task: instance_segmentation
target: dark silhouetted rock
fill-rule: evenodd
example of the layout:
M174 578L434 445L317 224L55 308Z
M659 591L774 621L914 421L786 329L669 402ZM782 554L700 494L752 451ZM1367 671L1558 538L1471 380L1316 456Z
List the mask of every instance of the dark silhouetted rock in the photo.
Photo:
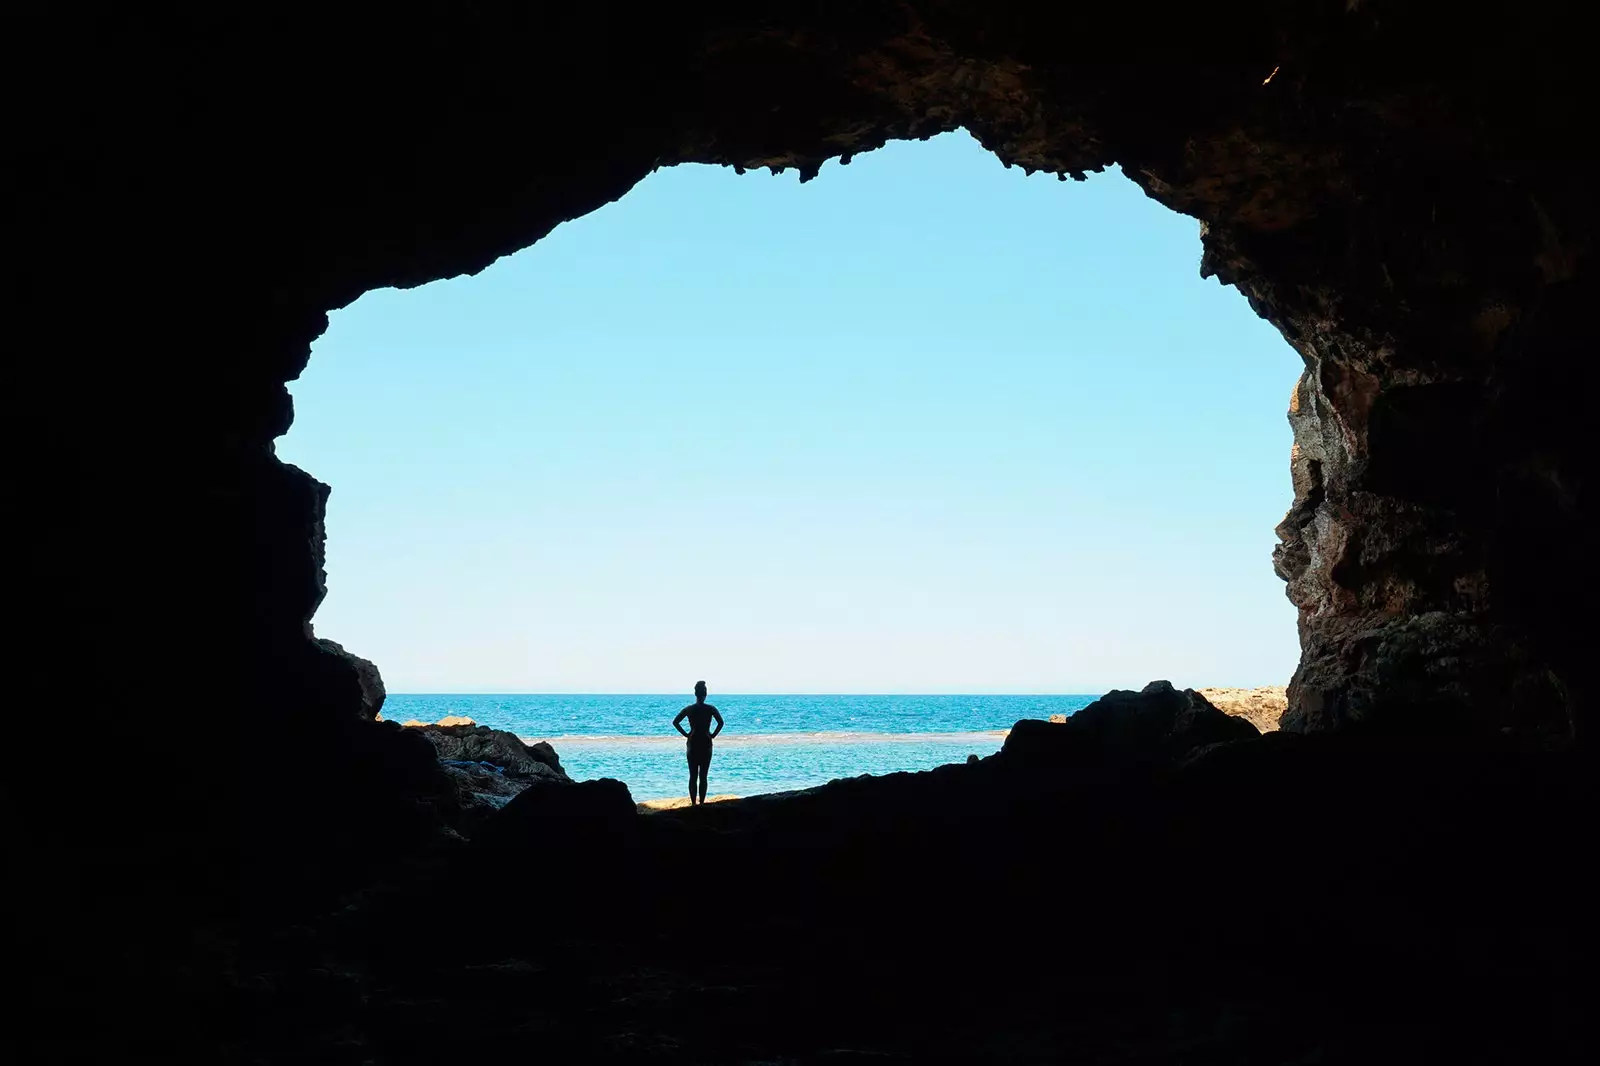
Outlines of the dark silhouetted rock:
M15 608L43 652L18 651L52 696L65 680L84 693L74 725L113 753L84 814L54 801L27 815L15 865L36 877L19 957L61 967L62 1009L27 1026L45 1040L122 1040L114 1049L55 1046L24 1061L221 1061L240 1048L204 1040L235 966L194 946L237 942L242 886L256 907L314 908L428 843L449 782L423 736L367 720L377 701L359 663L311 637L323 595L327 485L275 455L295 415L289 391L333 312L371 291L475 273L678 163L817 172L888 143L966 128L1007 164L1073 178L1113 166L1156 201L1199 222L1200 273L1236 289L1303 363L1289 406L1293 499L1273 562L1298 613L1301 662L1288 689L1282 736L1227 745L1203 710L1158 693L1115 720L1019 724L1003 756L910 778L847 782L794 801L732 803L647 819L714 854L721 898L752 909L733 929L748 973L792 971L799 979L745 1004L746 1031L699 1055L693 1019L738 1020L714 1001L730 972L704 961L708 926L681 914L694 868L676 838L647 882L611 870L633 831L605 789L545 779L484 822L523 830L436 909L460 907L473 891L563 888L583 870L675 907L659 926L680 941L618 972L688 966L673 990L556 979L478 1009L458 970L391 973L381 1002L292 1017L380 1034L347 1061L600 1060L678 1053L683 1061L756 1061L928 1034L907 1060L946 1056L1016 1061L1464 1061L1559 1061L1526 1045L1578 1020L1587 930L1586 792L1544 794L1554 769L1418 774L1442 735L1580 738L1593 733L1592 411L1600 283L1588 84L1593 47L1579 4L1496 0L1459 17L1435 5L1370 2L1068 5L1017 0L840 4L441 5L415 17L275 10L272 18L87 17L74 5L31 5L15 29L25 101L11 125L16 377L28 454L14 496L51 523ZM1128 985L1142 996L1179 955L1208 962L1147 1020L1203 1024L1147 1055L1088 996L1107 974L1081 965L1092 934L1110 941L1102 963L1149 951ZM1178 760L1204 750L1169 791L1130 795L1123 780L1057 804L1037 778L1016 789L1005 778L1037 755L1049 766ZM1191 898L1219 873L1283 887L1273 926L1242 928ZM966 917L1032 906L1070 887L1093 922L1028 920L1024 937L938 935ZM1234 957L1256 953L1242 986L1282 998L1227 1014L1192 999L1215 991L1211 932ZM952 1045L938 1026L976 1018L983 1032L1025 1042L1076 1006L1081 1023L1056 1044ZM170 736L127 708L148 706L206 731L210 752L173 760ZM471 929L494 937L565 921L519 898ZM1407 1029L1420 1011L1468 1054L1360 1043ZM50 760L21 760L16 794L61 796ZM1204 1041L1278 1026L1306 1039L1243 1047ZM308 1039L305 1049L262 1048L251 1061L321 1060L335 1043ZM1216 832L1249 803L1273 820L1269 833ZM733 848L706 827L715 818L751 820ZM100 1019L146 989L160 1008ZM1327 1028L1382 1003L1329 1047ZM384 945L419 946L412 915ZM948 240L951 219L928 212L928 239ZM908 302L910 331L942 311ZM884 943L885 926L909 915L902 940ZM268 1043L295 1026L254 1023ZM589 1025L593 1043L557 1044ZM751 362L783 358L753 342Z
M1177 762L1194 750L1213 744L1256 738L1261 734L1249 721L1220 712L1194 690L1177 690L1167 681L1153 681L1140 691L1114 690L1059 723L1025 719L1015 724L1004 742L1001 753L1014 762L1031 765L1066 764L1086 762L1107 764Z
M558 754L550 743L546 741L540 741L527 746L534 758L565 776L565 772L561 766Z
M574 861L581 857L600 864L629 838L640 815L625 783L611 779L574 782L546 778L533 782L482 823L473 839L476 852L514 863Z
M337 642L320 637L313 643L329 660L329 670L344 673L349 679L345 684L353 684L357 693L356 704L360 717L370 720L378 719L386 697L386 691L379 669L373 662L349 652Z

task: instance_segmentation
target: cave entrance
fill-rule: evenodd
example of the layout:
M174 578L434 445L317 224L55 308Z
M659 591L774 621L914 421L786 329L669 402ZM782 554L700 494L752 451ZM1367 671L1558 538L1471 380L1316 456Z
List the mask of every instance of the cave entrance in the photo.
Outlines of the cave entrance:
M712 791L752 787L735 769L740 734L878 732L881 715L938 734L989 731L1056 705L975 705L1003 694L1093 694L1167 677L1183 686L1285 684L1298 659L1293 610L1271 568L1272 529L1291 502L1284 400L1301 360L1237 293L1199 277L1196 223L1158 204L1115 171L1076 184L1006 168L964 132L895 143L806 182L693 164L658 171L622 198L473 276L369 293L335 315L293 391L298 415L278 454L334 486L327 513L329 590L315 629L381 666L390 691L387 718L429 720L455 713L535 739L566 738L569 768L628 779L642 798L682 791L672 701L705 676L731 717ZM870 764L793 745L749 752L750 761L790 767L774 784L947 761L999 738L876 749ZM782 708L757 693L909 693L892 708ZM520 710L510 693L583 693ZM930 710L915 700L973 693L969 706ZM635 737L603 754L573 736Z

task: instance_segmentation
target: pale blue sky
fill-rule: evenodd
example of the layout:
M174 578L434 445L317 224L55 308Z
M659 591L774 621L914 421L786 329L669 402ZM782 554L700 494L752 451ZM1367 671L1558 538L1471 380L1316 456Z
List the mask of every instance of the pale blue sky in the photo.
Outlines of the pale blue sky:
M1297 659L1294 613L1270 567L1273 528L1291 501L1285 407L1300 360L1237 292L1200 278L1197 222L1164 209L1115 172L1077 183L1005 169L964 132L829 164L815 181L693 165L655 172L627 195L473 277L369 294L335 315L294 392L297 417L278 454L334 486L327 516L329 591L315 628L378 663L392 692L678 692L704 676L721 692L1096 692L1166 677L1183 686L1285 683Z

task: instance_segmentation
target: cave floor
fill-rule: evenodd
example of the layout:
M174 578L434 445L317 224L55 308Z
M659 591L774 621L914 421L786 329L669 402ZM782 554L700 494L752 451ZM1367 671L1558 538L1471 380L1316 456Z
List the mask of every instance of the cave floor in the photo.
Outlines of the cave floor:
M262 950L252 1011L264 1020L237 1050L244 1061L413 1062L536 1056L548 1061L707 1062L960 1061L1126 1063L1296 1063L1406 1061L1581 1061L1586 1040L1575 991L1593 929L1577 888L1594 880L1565 837L1591 788L1583 774L1541 761L1514 766L1449 755L1423 763L1387 756L1360 765L1266 745L1219 768L1081 782L1001 780L993 767L958 767L633 818L620 830L460 843Z

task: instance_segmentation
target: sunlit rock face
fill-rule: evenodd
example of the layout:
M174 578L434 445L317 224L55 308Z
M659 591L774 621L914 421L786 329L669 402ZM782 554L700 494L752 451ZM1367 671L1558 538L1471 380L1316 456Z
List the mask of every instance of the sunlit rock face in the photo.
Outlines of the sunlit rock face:
M1411 6L1368 2L1101 5L867 0L852 4L724 3L452 9L341 24L338 14L261 21L110 20L51 28L33 41L55 85L14 133L30 160L19 244L33 316L50 330L29 370L77 468L57 483L66 590L55 590L64 642L98 649L87 685L135 689L210 716L301 728L370 714L375 694L355 662L314 645L308 626L324 588L320 557L326 486L274 458L273 442L293 420L288 390L332 311L371 289L472 273L622 194L654 168L688 161L817 172L889 141L967 127L1005 163L1074 177L1116 163L1156 200L1200 220L1197 268L1233 286L1299 350L1306 367L1292 400L1294 497L1275 562L1299 611L1303 653L1282 725L1291 730L1450 724L1571 736L1588 713L1578 618L1590 581L1578 500L1590 466L1579 405L1594 343L1587 124L1575 110L1585 37L1539 0L1445 21ZM85 710L133 751L146 742L109 705Z
M1305 330L1300 319L1279 323L1308 364L1291 396L1293 506L1279 527L1274 564L1300 614L1302 659L1291 684L1283 728L1304 731L1358 724L1397 728L1510 728L1546 736L1571 737L1583 712L1575 592L1587 570L1576 504L1587 466L1579 439L1579 391L1562 385L1562 367L1579 349L1593 282L1547 264L1531 223L1522 243L1495 244L1504 235L1463 230L1456 237L1497 285L1485 292L1463 292L1463 262L1430 263L1417 289L1438 294L1438 307L1398 295L1385 331L1366 336Z

